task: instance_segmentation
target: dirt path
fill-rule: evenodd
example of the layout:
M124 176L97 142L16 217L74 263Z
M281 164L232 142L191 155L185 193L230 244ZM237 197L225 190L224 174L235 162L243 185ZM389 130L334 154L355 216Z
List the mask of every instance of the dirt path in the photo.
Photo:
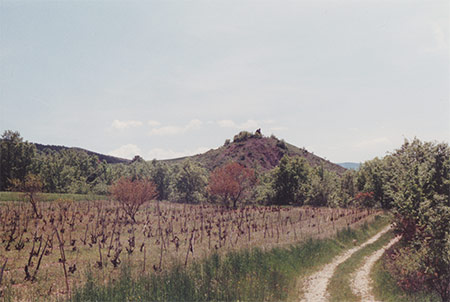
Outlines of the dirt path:
M352 256L352 254L369 244L373 243L378 239L384 234L390 230L390 226L388 226L371 238L364 243L347 251L342 254L335 257L332 262L326 265L319 271L315 273L308 278L304 284L305 290L304 298L300 301L309 302L322 302L328 301L328 295L326 290L328 283L334 272L337 266L345 261Z
M390 241L387 245L375 252L371 255L365 258L364 265L355 272L352 279L351 283L351 287L354 294L362 297L362 301L369 302L377 302L371 293L372 289L370 284L371 280L369 275L372 268L375 263L383 254L383 253L400 239L400 237L396 237Z

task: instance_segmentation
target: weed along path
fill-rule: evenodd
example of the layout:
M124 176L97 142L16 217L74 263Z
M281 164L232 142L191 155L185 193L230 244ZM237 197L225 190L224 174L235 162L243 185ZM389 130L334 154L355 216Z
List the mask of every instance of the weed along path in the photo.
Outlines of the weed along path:
M333 259L332 262L326 265L319 271L313 274L307 278L304 284L305 293L301 301L308 302L322 302L328 301L327 286L331 277L332 277L337 266L344 262L353 255L353 254L367 245L372 243L379 239L381 236L390 230L390 226L386 227L364 243L347 251Z
M361 268L356 271L352 279L351 283L351 287L354 294L361 297L362 301L369 302L374 302L376 301L371 292L372 288L370 284L371 279L369 275L372 268L375 263L384 253L388 249L400 239L400 236L392 239L389 243L365 259L364 264Z

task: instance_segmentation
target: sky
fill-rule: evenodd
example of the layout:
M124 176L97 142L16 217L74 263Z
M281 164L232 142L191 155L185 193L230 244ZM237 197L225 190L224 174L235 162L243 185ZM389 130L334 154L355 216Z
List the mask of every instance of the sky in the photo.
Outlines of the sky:
M383 156L401 146L405 139L450 142L450 102L449 1L377 0L354 1L346 0L282 1L213 0L205 1L16 1L0 0L0 131L15 130L26 140L44 144L73 146L129 159L138 154L147 160L172 158L200 153L219 146L242 130L254 131L261 127L263 135L277 137L334 162L360 162Z

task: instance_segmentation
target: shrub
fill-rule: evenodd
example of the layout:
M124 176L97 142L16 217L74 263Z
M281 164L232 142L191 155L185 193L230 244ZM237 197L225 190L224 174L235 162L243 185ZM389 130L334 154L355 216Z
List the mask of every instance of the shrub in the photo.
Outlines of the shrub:
M220 197L225 205L228 206L230 199L234 208L236 208L238 202L244 198L251 188L256 182L255 174L253 169L247 168L235 162L232 162L221 167L217 168L211 173L208 190L211 194Z
M136 214L142 204L153 199L157 196L156 186L151 181L145 180L133 180L125 178L121 178L112 186L111 191L114 198L120 202L122 208L125 212L132 220L134 222L136 222L135 217Z
M278 147L284 150L287 150L287 146L284 140L278 140L277 144L275 145Z
M234 142L243 142L253 137L253 134L247 131L241 131L240 133L234 136L233 141Z

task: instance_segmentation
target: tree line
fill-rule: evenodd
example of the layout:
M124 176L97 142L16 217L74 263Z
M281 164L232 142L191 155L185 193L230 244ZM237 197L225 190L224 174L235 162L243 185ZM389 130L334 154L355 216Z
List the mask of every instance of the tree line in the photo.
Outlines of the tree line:
M109 194L111 186L122 178L134 180L141 179L150 180L156 185L157 199L191 203L208 202L232 203L235 207L240 203L250 203L284 205L303 205L343 207L358 206L390 209L394 207L396 199L393 186L398 184L397 179L404 170L398 163L401 154L407 153L398 151L381 159L377 158L363 163L358 171L349 170L341 176L320 166L312 167L301 157L283 157L277 167L267 172L260 172L231 162L210 172L198 163L189 160L176 164L169 164L157 161L146 161L137 155L130 163L110 164L99 160L96 155L90 155L81 150L67 149L57 152L49 149L37 150L34 145L23 140L19 133L8 130L3 133L0 143L0 191L12 189L14 179L24 180L28 174L37 175L42 182L42 191L56 193ZM430 145L441 150L449 147L445 144L423 143L415 139L412 143L406 142L399 150L407 150L418 144ZM438 166L445 166L445 155L440 154L441 162ZM433 149L428 152L432 154L439 152Z
M34 144L25 141L18 132L8 130L3 133L0 144L0 191L11 190L21 190L28 175L36 175L40 181L42 192L59 193L97 194L102 195L109 194L112 186L120 179L124 178L134 180L151 180L156 187L157 199L189 203L218 202L236 207L242 203L249 203L287 205L346 206L354 205L356 189L355 182L355 172L349 171L342 177L321 167L311 168L304 159L284 157L276 168L271 171L263 173L231 162L210 172L199 164L188 160L178 164L169 164L156 161L146 161L137 155L130 163L110 164L99 160L97 156L75 149L67 149L56 151L49 149L37 150Z

